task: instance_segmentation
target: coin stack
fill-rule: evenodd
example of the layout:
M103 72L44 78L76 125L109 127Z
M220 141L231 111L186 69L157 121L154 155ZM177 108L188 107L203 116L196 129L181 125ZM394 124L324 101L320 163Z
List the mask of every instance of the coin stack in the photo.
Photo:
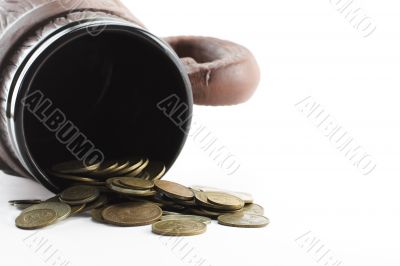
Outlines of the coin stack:
M117 226L137 226L152 225L152 233L170 236L188 236L202 234L213 219L217 219L219 224L227 226L252 228L263 227L269 224L269 219L264 216L264 209L260 205L254 204L252 196L248 193L227 191L215 188L200 186L187 187L171 181L161 180L166 171L165 164L138 157L112 161L86 166L78 162L64 162L53 166L49 173L55 177L68 181L72 185L56 196L46 200L14 200L9 203L21 209L22 213L16 218L16 226L22 229L39 229L53 224L66 218L90 211L92 219L99 223Z

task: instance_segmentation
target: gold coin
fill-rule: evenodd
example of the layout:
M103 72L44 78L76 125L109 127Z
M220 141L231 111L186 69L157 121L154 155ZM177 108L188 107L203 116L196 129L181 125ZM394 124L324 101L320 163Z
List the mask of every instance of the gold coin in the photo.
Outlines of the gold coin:
M144 199L140 197L125 196L126 200L134 202L151 203L156 205L161 208L164 208L163 204L158 203L153 201L147 200L149 199Z
M95 187L84 185L76 185L78 186L73 186L66 189L60 194L60 200L63 202L74 205L80 205L86 203L92 202L98 198L100 194L99 190Z
M174 182L163 180L157 180L153 183L155 183L155 188L166 195L171 198L174 198L182 200L186 200L191 201L194 197L194 193L188 188L184 186Z
M242 211L246 213L260 215L264 215L264 211L263 207L257 204L246 204L243 209Z
M127 161L122 161L118 162L118 166L114 169L112 170L112 174L115 175L119 175L119 173L125 169L130 166L130 161L129 161L125 160Z
M150 203L131 202L127 203L122 203L110 206L106 208L102 211L102 215L103 219L112 224L120 226L138 226L151 224L159 220L162 215L162 210L157 205Z
M128 196L139 197L147 197L154 196L156 193L156 191L151 189L149 190L138 190L123 188L119 186L110 185L110 189L115 192Z
M50 209L55 211L57 216L57 221L63 220L69 216L71 212L71 207L67 204L59 202L45 202L39 204L33 205L22 211L22 213L23 213L35 210L44 209Z
M128 163L128 165L120 170L115 172L114 174L118 176L124 176L124 175L132 172L138 168L143 165L144 161L142 158L138 157L134 157L127 159ZM122 165L121 161L120 164Z
M244 213L237 213L233 214L227 214L219 216L218 219L219 224L235 227L252 228L258 228L267 226L270 223L269 219L263 216L254 214Z
M114 178L108 179L110 183L114 186L121 188L123 188L130 189L121 183L120 182L120 178L118 177L116 178Z
M206 216L212 217L216 217L218 213L235 212L239 211L243 208L237 209L227 208L224 206L214 204L208 200L207 193L208 192L204 192L193 190L195 194L195 202L200 206L207 209L210 214Z
M99 194L99 190L95 187L84 185L75 185L77 186L72 186L68 188L67 188L60 194L60 198L61 198L65 200L75 201L82 200L89 198L90 198L94 195L98 195Z
M144 179L153 180L158 180L162 178L166 171L166 167L165 166L162 162L156 161L150 161L146 168L142 171L145 171L148 175L149 176Z
M78 214L84 211L84 210L86 206L86 204L80 204L82 205L77 205L71 206L71 212L69 216L70 216L70 217Z
M207 200L213 204L220 205L223 209L228 210L238 210L244 207L244 202L239 198L229 194L218 192L206 192Z
M79 174L88 173L96 170L100 165L100 163L98 163L90 165L84 165L83 162L77 161L68 161L70 162L65 162L54 165L52 168L53 171L64 174Z
M191 215L186 215L179 214L175 215L170 215L162 216L161 219L162 221L167 220L189 220L198 221L206 224L210 224L211 223L211 219L208 218L203 216Z
M138 167L138 168L131 172L126 174L125 176L136 177L146 168L149 163L149 160L150 159L146 158L143 163L143 164Z
M146 180L150 178L151 177L149 173L147 171L143 170L142 172L135 176L135 178L146 179Z
M108 188L113 191L121 194L133 196L143 196L141 197L154 196L156 193L156 191L151 189L147 190L137 190L126 188L121 184L119 182L119 178L109 178L111 179L107 179L106 183Z
M165 236L192 236L201 234L205 232L207 228L205 223L197 221L191 220L167 220L165 221L161 221L154 224L153 223L152 230L153 233Z
M149 180L139 179L141 178L127 177L121 177L119 180L120 183L125 186L129 188L135 189L142 190L150 189L154 187L154 182Z
M208 202L208 200L207 196L205 192L193 190L195 197L196 202L200 205L207 207L214 207L214 205Z
M239 198L247 204L252 203L253 203L253 197L250 193L240 192L231 191L223 189L205 186L194 185L196 186L191 186L191 187L193 190L197 190L203 192L220 192L228 194L235 196Z
M193 190L193 191L195 195L195 200L197 204L202 206L205 207L215 210L220 210L224 208L218 205L212 203L208 201L208 198L206 192L197 191Z
M103 177L114 173L122 169L120 164L118 162L114 161L109 161L102 163L96 170L89 173L90 176L99 177ZM127 163L128 162L124 162L123 164Z
M15 223L18 228L25 229L37 229L45 227L53 223L57 220L57 213L52 209L37 209L35 210L27 211L20 214L16 219Z

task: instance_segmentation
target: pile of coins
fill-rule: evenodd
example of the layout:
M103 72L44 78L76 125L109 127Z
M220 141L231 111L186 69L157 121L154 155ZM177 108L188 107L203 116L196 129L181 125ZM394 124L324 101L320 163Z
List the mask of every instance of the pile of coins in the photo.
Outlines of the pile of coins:
M44 201L38 200L18 200L10 201L10 204L22 209L22 213L15 219L16 226L22 229L38 229L48 226L72 216L76 216L82 213L91 212L92 219L99 223L123 227L152 225L152 233L169 236L188 236L201 234L205 232L212 219L217 219L219 224L227 226L252 228L263 227L269 224L269 219L265 217L263 208L259 205L253 203L253 199L250 194L200 186L187 187L177 183L161 179L167 169L163 163L141 158L131 158L126 160L121 160L88 166L84 166L77 162L67 162L56 165L50 171L53 176L66 180L72 185L56 196Z

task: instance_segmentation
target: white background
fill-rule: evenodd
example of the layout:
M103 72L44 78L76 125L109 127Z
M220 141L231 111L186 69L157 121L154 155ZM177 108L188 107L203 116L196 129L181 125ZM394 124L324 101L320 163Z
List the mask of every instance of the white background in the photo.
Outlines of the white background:
M207 260L203 265L285 265L324 265L327 258L340 261L342 265L399 265L400 209L398 158L400 149L399 62L400 55L399 2L387 0L379 1L364 0L354 3L376 23L376 31L366 39L329 0L237 1L220 0L182 1L127 0L124 1L155 35L164 36L183 34L213 36L241 43L254 52L262 71L262 80L258 90L250 101L242 105L231 107L195 107L195 114L212 133L237 157L242 168L230 177L204 152L196 141L189 139L180 158L165 178L189 185L198 184L224 187L253 193L257 203L264 206L272 224L262 229L238 229L212 224L204 235L183 239L175 250L172 244L150 232L150 227L128 228L116 228L94 223L87 217L77 217L35 233L19 230L14 227L14 220L19 212L6 204L9 199L44 198L52 195L35 182L1 174L0 183L0 234L1 265L51 265L54 258L46 262L45 257L31 239L45 239L57 255L75 265L197 265L188 259L193 256ZM320 104L375 160L377 167L370 175L363 175L294 104L309 96ZM312 239L318 240L316 247L308 252ZM329 254L318 263L318 256L329 250ZM186 251L192 250L189 256L184 258Z

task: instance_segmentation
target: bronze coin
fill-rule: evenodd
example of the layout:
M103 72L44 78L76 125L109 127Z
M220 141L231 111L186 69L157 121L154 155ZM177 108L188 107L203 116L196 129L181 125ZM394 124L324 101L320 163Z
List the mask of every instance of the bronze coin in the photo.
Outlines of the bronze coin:
M204 192L221 192L235 196L239 198L245 202L246 204L253 203L253 197L250 193L240 192L231 191L223 189L205 186L202 186L196 185L189 188L193 188L191 189Z
M28 229L30 230L42 228L51 224L57 221L57 214L55 210L51 209L34 209L36 210L27 211L20 214L16 219L15 223L18 228L24 229Z
M117 175L119 175L120 172L126 170L126 168L130 167L131 162L126 160L124 161L120 161L118 162L118 166L112 170L110 174Z
M23 213L35 210L44 209L50 209L55 211L57 215L57 221L60 221L67 218L70 215L71 211L71 207L67 204L59 202L43 202L45 203L36 204L29 207L22 212Z
M120 226L138 226L151 224L159 220L162 215L162 210L156 205L151 203L131 202L126 203L122 203L110 206L106 208L102 211L102 215L103 219L112 224Z
M194 197L194 193L188 188L184 186L174 182L163 180L156 180L155 183L155 188L166 195L171 198L174 198L182 200L186 200L191 201Z
M139 179L141 178L127 177L122 177L119 179L119 183L129 188L135 189L142 190L150 189L154 187L154 182L149 180Z
M128 163L126 166L119 170L115 172L114 171L114 175L119 176L124 176L124 175L132 172L138 168L142 165L143 165L144 161L142 158L138 157L132 157L128 159L127 158ZM120 164L123 165L123 163L121 163L125 160L120 160Z
M257 204L246 204L243 209L242 211L246 213L260 215L264 215L264 208L261 206Z
M152 228L152 232L164 236L192 236L201 234L205 232L207 228L206 224L202 222L193 220L167 220L165 221L161 221L153 224Z
M114 161L105 161L107 162L103 162L96 170L89 173L90 176L99 177L103 177L114 173L119 170L123 169L123 166L121 169L121 165L118 162ZM127 163L128 162L124 162L123 164Z
M76 185L78 186L73 186L66 189L60 194L60 199L65 202L73 204L75 203L78 205L85 203L91 202L95 200L99 197L100 193L98 189L96 187L84 185Z
M270 223L269 219L263 216L259 215L240 212L240 213L231 214L227 214L219 216L218 219L219 224L229 226L235 227L252 228L258 228L267 226Z
M131 172L126 174L125 176L133 177L137 177L138 175L142 173L142 171L146 168L150 161L148 160L150 159L145 159L142 165L141 164L138 168Z
M244 202L239 198L235 196L228 194L220 192L205 192L208 201L219 206L225 210L238 210L243 208L244 204Z
M139 190L127 188L119 182L119 178L109 178L111 179L107 179L106 183L108 188L111 190L120 194L131 196L136 196L140 197L140 196L144 197L153 196L156 194L156 191L151 189L145 190Z
M150 161L148 165L144 170L148 175L145 179L152 180L158 180L162 178L166 171L166 167L165 167L164 163L157 161Z
M82 205L77 205L71 206L71 212L69 216L72 217L70 216L74 216L84 211L84 210L86 206L86 204L80 204Z
M197 204L202 206L205 207L216 210L220 210L224 208L220 206L212 203L208 201L208 198L206 192L197 191L193 190L193 191L195 195L195 200L197 203Z
M206 224L211 224L211 219L204 216L190 215L177 214L175 215L169 214L171 215L163 215L161 218L162 221L167 220L189 220L202 222Z
M135 176L135 178L145 179L147 180L151 177L149 173L145 170L142 171L142 172Z

